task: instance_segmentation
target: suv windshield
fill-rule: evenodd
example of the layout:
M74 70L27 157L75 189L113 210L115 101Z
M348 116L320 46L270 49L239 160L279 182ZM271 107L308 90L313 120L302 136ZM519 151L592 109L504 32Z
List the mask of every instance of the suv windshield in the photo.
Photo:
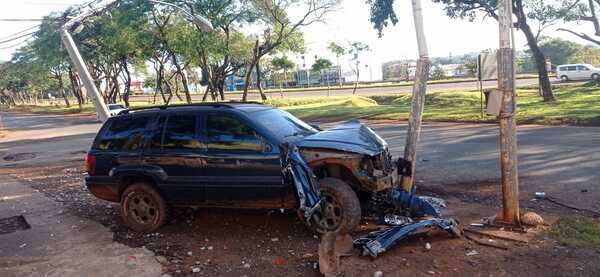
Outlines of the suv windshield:
M280 140L288 137L313 134L319 131L287 112L277 109L268 109L256 113L255 116L256 121L261 123L265 127L272 133L276 135Z

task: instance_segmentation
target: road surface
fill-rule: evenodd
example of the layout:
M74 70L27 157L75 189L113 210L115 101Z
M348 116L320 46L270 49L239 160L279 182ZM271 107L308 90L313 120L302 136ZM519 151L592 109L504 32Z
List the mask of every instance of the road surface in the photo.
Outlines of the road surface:
M576 127L525 125L518 128L519 158L519 169L522 187L527 191L542 190L559 193L564 192L578 192L582 190L596 190L600 179L600 127ZM496 181L500 178L498 128L495 124L426 123L423 127L422 138L419 148L419 156L417 178L421 183L447 185ZM0 138L0 165L58 162L62 160L82 159L100 126L92 117L35 115L12 113L1 113L5 128L8 132L4 138ZM396 123L373 123L369 125L387 140L394 155L402 156L406 129L406 122ZM596 200L591 200L590 205L595 205L600 209L600 203Z
M358 95L366 96L392 94L398 94L412 92L412 86L395 86L393 87L385 87L359 88L356 93ZM478 82L474 81L465 82L438 84L432 84L428 85L428 90L433 92L437 91L460 90L472 90L478 88ZM284 92L283 96L287 98L313 97L320 96L328 96L328 92L326 88L325 90L297 91L292 91ZM329 91L329 96L349 96L353 95L353 88L346 88L344 89L337 89ZM517 85L520 86L537 84L537 79L517 79ZM241 100L242 93L238 92L227 92L226 94L227 100ZM134 101L148 101L152 100L152 96L146 95L132 95L131 98ZM485 81L483 86L486 88L492 88L497 87L497 81ZM269 91L267 95L274 98L281 97L280 91ZM253 93L249 95L249 100L260 100L260 95ZM192 95L192 100L197 102L202 100L202 95Z

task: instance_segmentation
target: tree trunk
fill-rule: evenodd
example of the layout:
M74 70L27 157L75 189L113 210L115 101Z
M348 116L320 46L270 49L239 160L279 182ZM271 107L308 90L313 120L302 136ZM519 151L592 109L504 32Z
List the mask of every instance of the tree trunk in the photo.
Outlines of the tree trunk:
M55 78L57 79L59 87L59 91L61 92L61 95L63 98L68 109L70 106L70 102L64 88L64 84L62 79L62 75L58 72L55 73Z
M359 63L357 61L356 68L356 72L357 76L355 84L353 91L353 95L355 95L359 81L360 73L359 67Z
M268 99L263 91L261 81L260 63L261 62L257 62L255 66L256 68L257 83L257 87L261 96L262 101L266 101Z
M69 65L68 72L69 78L71 85L71 89L77 100L80 113L83 109L84 97L76 75L74 73L71 67Z
M245 79L244 90L242 100L243 102L247 101L247 97L248 91L250 84L252 72L255 66L258 61L258 52L259 40L257 39L255 43L255 45L253 49L253 58L249 65L248 65L247 69L245 73Z
M125 74L125 86L123 96L123 100L127 108L128 107L129 109L130 105L129 101L131 86L131 75L128 68L128 65L126 57L122 57L122 65L123 71Z
M515 3L516 13L519 25L525 36L535 61L538 72L539 77L538 77L541 88L543 98L545 102L550 102L555 100L552 89L546 66L546 60L545 56L538 46L538 42L530 27L527 22L526 16L524 12L523 7L521 0L516 0Z

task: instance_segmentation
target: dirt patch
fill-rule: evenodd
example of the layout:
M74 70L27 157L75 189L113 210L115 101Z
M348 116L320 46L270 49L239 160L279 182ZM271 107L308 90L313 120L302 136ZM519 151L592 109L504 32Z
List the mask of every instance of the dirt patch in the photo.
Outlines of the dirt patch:
M35 153L18 153L16 154L9 154L3 157L3 159L4 161L15 162L28 160L33 159L37 156L36 155Z
M122 225L118 205L95 199L83 186L83 160L59 165L22 168L0 168L0 174L10 174L65 205L76 214L97 221L110 228L114 233L114 240L135 247L143 246L158 254L157 258L172 276L320 276L317 267L317 250L319 241L292 212L213 209L186 209L176 210L169 223L156 233L144 234L129 231ZM356 256L344 259L345 276L373 276L374 271L381 271L386 276L600 276L600 250L568 247L562 245L551 235L543 235L526 245L510 244L509 251L482 246L469 241L451 238L445 233L433 232L427 234L411 237L376 259ZM501 202L497 190L497 182L493 180L468 184L419 186L419 193L442 197L448 200L447 216L458 216L465 225L498 211ZM555 216L571 214L570 210L548 204L548 209L540 208L546 204L524 200L525 209L531 209ZM363 222L360 227L367 230L372 224ZM432 246L429 251L425 247L426 242ZM355 233L355 237L367 231Z

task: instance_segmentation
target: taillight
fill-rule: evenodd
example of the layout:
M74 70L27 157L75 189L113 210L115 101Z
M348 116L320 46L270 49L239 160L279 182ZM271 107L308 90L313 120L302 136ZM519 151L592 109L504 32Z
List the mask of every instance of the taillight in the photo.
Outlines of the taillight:
M92 176L95 175L96 163L96 156L92 154L88 153L85 160L86 170L88 174L88 175Z

